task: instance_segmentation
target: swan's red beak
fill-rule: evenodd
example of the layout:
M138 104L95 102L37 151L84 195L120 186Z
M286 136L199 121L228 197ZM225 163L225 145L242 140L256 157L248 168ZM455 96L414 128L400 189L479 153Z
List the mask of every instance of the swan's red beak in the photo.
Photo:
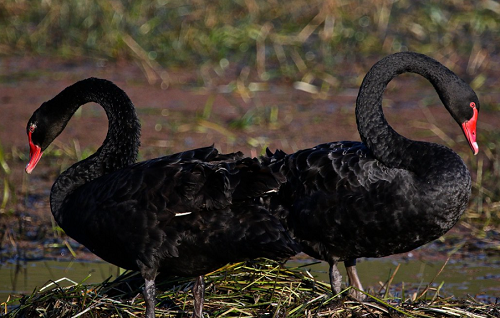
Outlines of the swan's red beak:
M31 132L29 132L28 137L29 137L30 153L30 158L28 163L26 166L25 171L29 174L33 171L40 159L43 153L42 152L41 147L34 144L31 138Z
M478 150L478 145L476 139L476 128L478 113L477 109L474 105L473 110L473 117L469 120L463 123L462 126L463 131L468 142L472 150L474 155L477 155L479 148Z

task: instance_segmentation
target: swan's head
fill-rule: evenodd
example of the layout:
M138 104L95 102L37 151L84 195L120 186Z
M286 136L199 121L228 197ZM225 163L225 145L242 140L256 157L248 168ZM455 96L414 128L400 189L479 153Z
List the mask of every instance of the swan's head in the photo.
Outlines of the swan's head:
M33 138L37 129L37 124L35 123L29 123L28 126L27 131L29 141L30 153L29 161L25 168L26 173L31 173L34 169L39 161L43 153L41 147L38 143L33 141Z
M49 111L50 108L47 102L34 112L27 125L26 131L28 136L30 151L30 158L25 170L27 173L31 173L34 169L42 156L43 152L62 131L66 125L69 118L60 114L57 117L56 113Z
M449 112L455 120L461 127L465 136L474 155L478 154L478 146L476 138L476 127L480 105L479 100L473 89L467 84L460 79L456 78L456 81L451 81L446 85L448 92L444 94L440 94L441 98Z
M474 102L470 102L469 106L472 111L472 116L468 119L462 122L461 126L465 136L472 150L474 155L477 155L478 151L478 146L476 138L476 127L478 115L479 107L479 103Z
M478 99L475 93L469 88L473 92L469 96L461 100L454 105L450 109L454 118L458 122L462 129L465 136L474 155L477 155L478 151L478 144L476 138L476 129L478 114L480 108L480 104Z

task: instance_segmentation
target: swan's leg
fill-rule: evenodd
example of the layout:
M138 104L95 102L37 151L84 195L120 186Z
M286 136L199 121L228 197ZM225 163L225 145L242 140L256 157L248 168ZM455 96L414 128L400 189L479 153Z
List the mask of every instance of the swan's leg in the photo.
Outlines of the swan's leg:
M145 281L145 284L143 292L146 308L146 313L145 318L155 318L155 302L156 298L155 297L156 293L155 288L155 280L157 272L155 268L150 268L141 262L141 261L137 261L141 274Z
M145 279L145 286L143 292L146 304L146 313L145 317L148 318L154 318L155 316L155 284L154 279L150 280L151 279Z
M364 300L365 299L365 295L361 292L359 291L364 291L356 269L356 259L351 259L344 261L344 263L348 277L349 285L354 287L357 289L351 289L350 295L360 301Z
M194 307L193 318L202 318L203 316L202 312L203 312L204 299L205 285L204 281L204 277L200 275L196 279L194 284L192 290L194 297Z
M329 269L329 275L331 287L334 294L339 294L341 291L341 287L342 277L339 271L337 265L338 261L337 259L333 259L329 261L330 268Z

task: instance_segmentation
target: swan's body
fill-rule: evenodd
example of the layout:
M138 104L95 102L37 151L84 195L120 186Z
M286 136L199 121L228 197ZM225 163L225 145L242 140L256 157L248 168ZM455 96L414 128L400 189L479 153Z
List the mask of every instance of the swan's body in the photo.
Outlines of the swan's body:
M279 223L260 202L259 198L277 190L280 182L270 170L262 167L256 159L244 158L241 153L221 155L212 147L201 148L134 164L139 146L140 126L132 103L124 92L110 82L91 78L72 85L36 110L27 125L30 147L30 161L26 168L28 174L33 170L46 147L57 137L78 107L90 101L98 103L105 109L109 122L109 130L105 141L95 154L75 164L60 175L52 187L50 202L53 215L65 232L104 260L127 269L140 270L145 282L146 316L154 317L155 276L159 273L184 276L199 276L193 288L195 295L195 316L201 316L203 301L203 275L228 263L262 257L278 259L290 257L298 251L297 246Z
M432 83L449 112L462 127L474 154L478 151L475 134L479 101L473 90L452 72L436 61L424 55L406 52L394 54L383 59L374 65L363 81L357 98L356 115L358 127L363 142L332 142L287 155L281 151L268 152L265 162L286 177L287 181L280 189L277 198L271 198L271 207L280 214L296 240L301 243L303 251L312 256L329 262L332 288L334 292L340 292L340 277L336 265L339 260L345 262L350 282L359 289L363 289L355 271L355 259L361 257L380 257L409 251L442 236L456 223L466 208L470 196L471 182L469 171L460 157L450 149L441 145L410 140L396 133L387 123L382 112L382 95L389 81L400 73L415 72L425 77Z

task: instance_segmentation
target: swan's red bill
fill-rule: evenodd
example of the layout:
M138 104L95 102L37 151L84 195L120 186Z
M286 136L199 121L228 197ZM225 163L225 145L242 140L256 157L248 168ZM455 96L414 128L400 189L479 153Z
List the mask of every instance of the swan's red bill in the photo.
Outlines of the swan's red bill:
M474 105L473 110L473 117L469 120L463 123L462 126L463 131L468 142L472 150L474 155L477 155L478 151L478 145L476 139L476 128L478 113L477 109Z
M31 137L31 133L30 131L28 137L29 135L30 154L30 158L28 163L26 166L25 171L29 174L33 171L40 159L43 153L40 146L35 145L32 141Z

